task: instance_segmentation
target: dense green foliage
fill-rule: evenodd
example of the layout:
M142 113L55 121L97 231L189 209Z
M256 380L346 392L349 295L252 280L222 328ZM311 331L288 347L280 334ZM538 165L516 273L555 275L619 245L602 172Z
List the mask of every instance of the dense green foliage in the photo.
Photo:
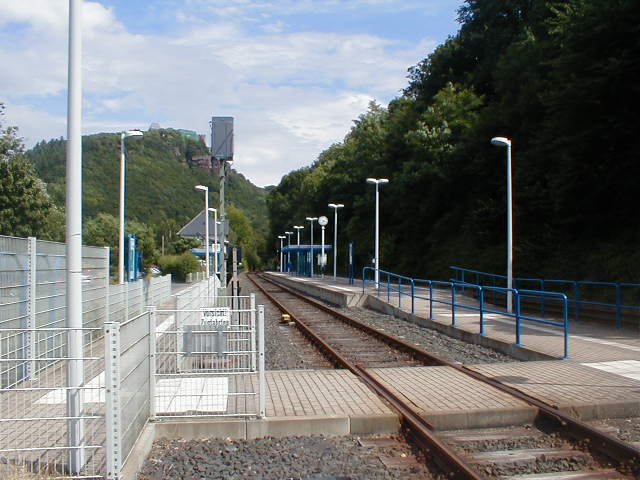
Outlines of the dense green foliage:
M490 145L492 136L507 136L513 140L515 275L637 280L640 256L636 247L640 238L636 209L637 181L640 176L640 118L634 110L640 99L640 4L635 0L610 0L604 3L594 0L467 0L459 11L460 31L409 71L409 83L403 94L385 108L374 104L358 119L344 140L323 152L312 166L287 174L268 197L273 248L278 236L295 224L308 225L304 216L328 214L327 202L345 203L340 215L341 270L345 270L347 240L356 241L358 269L370 262L373 255L374 186L365 184L365 177L387 177L391 182L381 190L381 267L422 277L447 277L449 264L497 272L505 272L506 214L505 150Z
M56 240L64 237L65 229L65 221L63 211L56 207L47 192L45 185L38 176L30 163L25 159L23 142L17 135L17 127L3 127L1 120L0 123L0 235L16 236L21 237L34 236L45 239ZM4 111L4 105L0 102L0 121Z
M209 153L206 146L171 129L145 131L143 138L126 138L127 155L126 172L126 210L127 232L138 234L146 266L156 263L163 240L166 253L181 253L193 243L182 240L175 235L179 229L204 208L204 195L193 187L198 184L208 185L210 192L210 205L215 207L218 203L219 178L217 174L191 165L192 155ZM98 134L83 137L83 214L85 226L84 243L111 246L113 259L117 258L117 223L119 200L120 134ZM228 179L225 201L230 208L237 207L251 221L237 226L244 233L235 235L238 244L245 242L260 246L267 229L266 192L253 185L240 174L232 172ZM37 144L27 155L44 181L54 201L59 205L64 205L65 191L65 140L58 139ZM237 230L232 219L230 224L233 231Z
M158 261L158 264L163 273L172 275L172 277L179 281L185 281L188 273L195 272L201 270L200 261L190 253L185 252L179 255L169 255L161 256Z

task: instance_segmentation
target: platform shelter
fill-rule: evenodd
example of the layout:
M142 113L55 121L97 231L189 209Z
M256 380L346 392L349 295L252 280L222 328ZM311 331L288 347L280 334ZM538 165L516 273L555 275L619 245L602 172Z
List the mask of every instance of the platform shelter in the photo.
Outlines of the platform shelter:
M321 260L323 245L291 245L289 246L284 246L282 250L283 254L283 271L289 272L304 276L311 276L311 266L312 258L314 263L313 270L314 275L322 272ZM327 273L328 263L328 255L332 250L332 245L324 244L324 251L325 255L324 264L324 272Z

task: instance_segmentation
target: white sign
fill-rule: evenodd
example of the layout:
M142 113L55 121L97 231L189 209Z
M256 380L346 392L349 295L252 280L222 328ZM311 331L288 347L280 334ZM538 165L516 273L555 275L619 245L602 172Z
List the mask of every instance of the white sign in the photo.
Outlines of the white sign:
M226 326L230 325L231 311L229 307L216 307L212 308L201 308L201 321L202 325L211 326Z
M326 216L322 216L318 218L318 221L319 225L324 226L326 226L328 223L328 219Z
M327 254L323 254L325 255L320 254L319 256L318 254L318 265L321 266L325 266L327 262Z

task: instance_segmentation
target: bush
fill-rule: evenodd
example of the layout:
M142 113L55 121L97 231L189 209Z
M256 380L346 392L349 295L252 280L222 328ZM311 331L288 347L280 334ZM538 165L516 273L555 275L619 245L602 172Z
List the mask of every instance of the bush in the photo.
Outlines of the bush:
M187 252L180 255L167 255L160 257L158 264L164 274L171 274L173 278L179 281L185 281L187 273L197 272L201 270L200 263L198 259L190 253Z

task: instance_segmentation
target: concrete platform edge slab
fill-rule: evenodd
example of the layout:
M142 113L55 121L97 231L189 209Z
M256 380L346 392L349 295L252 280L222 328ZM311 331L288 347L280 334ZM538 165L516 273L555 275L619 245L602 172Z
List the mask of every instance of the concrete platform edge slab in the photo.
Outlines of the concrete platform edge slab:
M289 288L293 289L340 307L352 307L361 305L363 295L360 293L352 293L341 291L332 290L327 287L311 283L302 282L284 275L275 275L271 273L265 273L273 280L284 285Z
M533 422L537 414L537 409L533 407L525 407L521 408L513 408L478 410L471 410L466 412L456 411L452 411L424 412L423 417L437 430L455 430L481 428L492 428L522 425Z

